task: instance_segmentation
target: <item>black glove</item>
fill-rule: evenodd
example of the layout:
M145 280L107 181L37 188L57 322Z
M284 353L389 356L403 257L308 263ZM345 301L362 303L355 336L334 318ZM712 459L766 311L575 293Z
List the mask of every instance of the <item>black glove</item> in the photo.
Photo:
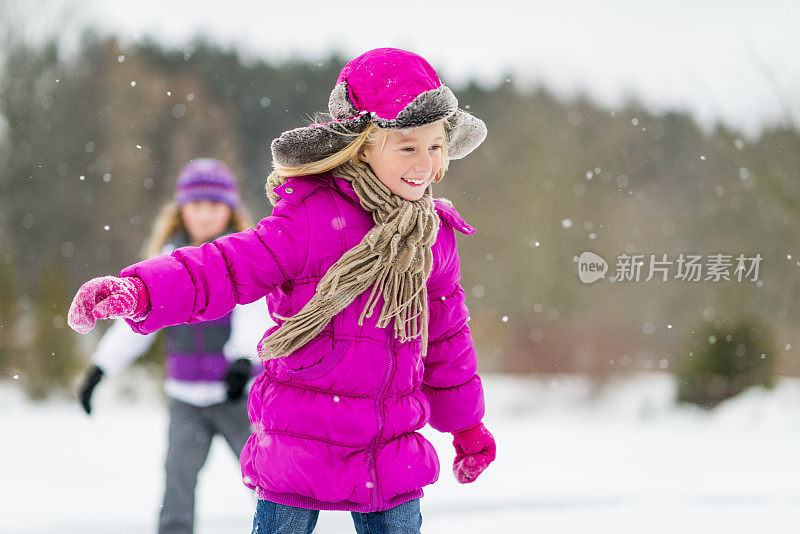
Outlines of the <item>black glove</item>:
M88 416L91 412L91 398L94 389L104 375L102 369L95 365L85 377L80 389L80 401Z
M227 386L227 396L228 400L237 400L242 396L244 389L250 377L252 364L250 360L246 358L239 358L230 365L227 369L224 381Z

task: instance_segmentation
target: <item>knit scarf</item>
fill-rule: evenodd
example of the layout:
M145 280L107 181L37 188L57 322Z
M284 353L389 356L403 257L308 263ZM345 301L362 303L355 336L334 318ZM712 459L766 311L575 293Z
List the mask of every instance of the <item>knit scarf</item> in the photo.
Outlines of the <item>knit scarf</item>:
M410 201L392 193L389 188L380 181L367 164L357 164L349 161L329 171L334 175L349 180L363 208L372 214L375 226L362 238L361 242L344 253L328 270L319 282L314 295L292 318L273 314L285 322L259 344L259 356L265 360L289 355L314 338L334 317L357 297L373 286L357 324L363 326L363 319L371 317L381 295L384 300L377 323L377 327L386 327L394 317L393 334L403 342L422 336L422 358L427 354L428 328L428 300L426 284L432 269L433 260L432 247L439 229L439 219L436 213L430 184L420 200Z

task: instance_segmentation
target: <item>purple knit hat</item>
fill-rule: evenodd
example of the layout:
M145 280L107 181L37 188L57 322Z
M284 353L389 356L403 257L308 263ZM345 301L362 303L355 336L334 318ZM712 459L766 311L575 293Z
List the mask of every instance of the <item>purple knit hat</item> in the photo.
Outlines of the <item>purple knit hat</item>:
M315 124L286 131L270 143L273 159L279 166L294 167L322 159L341 150L355 139L342 133L362 133L370 121L384 129L405 129L425 125L447 117L450 125L444 130L450 159L460 159L467 155L485 139L488 132L483 121L459 108L457 99L449 88L441 83L436 72L421 55L395 48L378 48L366 52L348 63L341 71L329 99L328 108L332 119L324 129Z
M240 208L241 202L237 181L230 169L221 161L211 158L199 158L191 161L182 168L178 176L175 193L175 201L180 207L188 202L198 200L211 200L225 203L233 209Z

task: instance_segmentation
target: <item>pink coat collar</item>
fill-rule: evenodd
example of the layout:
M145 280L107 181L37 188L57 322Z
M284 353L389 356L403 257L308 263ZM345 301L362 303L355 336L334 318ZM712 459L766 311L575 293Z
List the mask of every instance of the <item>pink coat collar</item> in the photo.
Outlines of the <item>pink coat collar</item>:
M298 202L318 188L325 185L331 186L340 192L352 203L361 209L360 201L350 182L343 178L335 176L329 172L316 175L289 177L285 183L274 189L283 199ZM467 235L471 235L477 232L475 228L466 223L449 200L439 199L434 199L435 206L440 217L461 232Z

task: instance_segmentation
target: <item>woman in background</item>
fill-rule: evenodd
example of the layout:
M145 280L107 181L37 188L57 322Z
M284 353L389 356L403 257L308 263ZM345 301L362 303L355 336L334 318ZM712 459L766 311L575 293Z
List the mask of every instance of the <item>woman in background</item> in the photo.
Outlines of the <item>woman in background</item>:
M246 408L246 389L250 378L264 370L256 354L256 346L264 329L276 324L268 315L264 298L249 304L237 306L229 313L215 320L166 327L165 390L170 400L169 415L168 449L165 466L166 482L158 529L158 534L189 534L193 532L195 491L199 471L205 463L213 436L222 435L238 459L251 431ZM227 166L215 159L203 158L190 161L181 171L177 181L174 200L163 207L148 240L145 255L150 257L169 253L180 247L205 243L232 232L238 232L253 226L242 205L236 180ZM117 375L148 350L155 340L157 333L142 335L133 331L123 319L117 319L101 339L91 359L93 364L80 388L80 400L87 414L91 414L91 399L94 388L103 377Z

